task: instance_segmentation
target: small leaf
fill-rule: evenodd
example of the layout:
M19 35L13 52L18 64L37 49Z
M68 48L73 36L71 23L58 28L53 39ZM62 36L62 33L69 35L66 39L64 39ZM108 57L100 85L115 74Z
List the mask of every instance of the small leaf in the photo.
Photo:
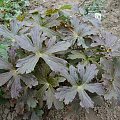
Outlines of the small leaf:
M50 109L54 103L55 108L58 109L62 109L63 107L63 103L59 101L56 99L54 93L55 95L54 89L47 88L49 89L45 92L47 104L48 105L48 109Z
M48 9L46 12L47 17L48 16L54 14L58 12L58 9Z
M64 5L60 7L60 10L69 9L73 8L72 7L71 5Z
M30 96L27 100L27 104L29 108L35 108L37 105L38 101L31 97Z

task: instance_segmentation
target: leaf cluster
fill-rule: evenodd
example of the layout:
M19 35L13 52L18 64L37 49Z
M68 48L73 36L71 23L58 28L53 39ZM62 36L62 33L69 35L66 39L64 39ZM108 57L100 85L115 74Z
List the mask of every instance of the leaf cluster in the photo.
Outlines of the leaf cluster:
M29 6L29 1L27 0L0 0L0 21L5 22L6 22L18 17L19 19L19 17L23 12L24 11L28 8L25 7Z
M7 45L9 49L5 49L7 53L3 50L7 57L1 55L0 62L0 67L1 71L0 76L0 85L8 89L11 97L17 100L16 108L18 112L21 105L23 111L24 113L25 108L32 111L31 119L35 118L38 119L36 113L37 105L41 108L47 105L49 110L53 105L57 109L62 109L64 105L73 102L76 97L79 98L79 102L80 106L86 109L94 107L94 102L93 97L99 96L105 99L110 99L114 98L119 100L120 89L119 74L120 70L119 68L120 62L119 58L120 54L120 40L115 36L109 32L105 31L101 25L100 21L89 15L85 16L81 7L77 5L71 5L65 5L58 8L46 9L44 7L43 11L39 9L30 12L23 21L12 20L9 27L7 27L4 25L0 25L0 34L3 42L9 41ZM0 49L4 49L2 43Z

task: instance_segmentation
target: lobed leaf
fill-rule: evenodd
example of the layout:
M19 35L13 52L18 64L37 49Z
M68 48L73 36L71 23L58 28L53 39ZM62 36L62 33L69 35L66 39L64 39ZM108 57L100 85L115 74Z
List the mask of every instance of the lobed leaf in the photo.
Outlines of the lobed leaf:
M25 57L27 58L19 59L16 65L16 67L18 67L17 71L22 74L25 73L29 73L33 71L39 59L40 58L35 55L28 55L30 56Z

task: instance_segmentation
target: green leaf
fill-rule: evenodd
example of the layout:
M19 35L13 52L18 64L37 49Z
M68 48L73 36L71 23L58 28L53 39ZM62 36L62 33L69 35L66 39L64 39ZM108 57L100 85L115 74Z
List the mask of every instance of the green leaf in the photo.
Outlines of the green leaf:
M82 58L83 59L87 58L86 57L82 52L75 50L70 52L72 53L68 55L67 59L73 59L71 60Z
M31 97L30 96L27 100L27 104L29 108L36 108L38 101Z
M67 9L71 9L73 7L70 5L64 5L59 8L61 10Z
M3 105L7 103L8 101L8 100L2 97L0 97L0 105Z
M48 16L54 14L58 12L58 9L48 9L46 12L47 17Z
M45 93L46 97L45 95L46 98L48 109L50 109L54 103L55 108L58 110L58 109L62 109L63 107L63 103L56 99L55 96L55 90L53 89L48 88L48 89Z
M36 113L34 112L32 112L31 119L29 120L40 120Z
M0 44L0 55L3 59L8 60L8 47L9 49L8 45Z

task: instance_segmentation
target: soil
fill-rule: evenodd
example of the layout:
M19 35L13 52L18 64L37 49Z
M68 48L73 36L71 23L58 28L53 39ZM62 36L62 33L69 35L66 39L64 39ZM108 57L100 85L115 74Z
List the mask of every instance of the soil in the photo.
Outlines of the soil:
M93 109L89 110L89 113L85 111L85 110L81 108L77 109L77 111L72 111L72 105L67 106L62 110L55 110L54 108L49 111L45 117L44 115L44 120L120 120L120 107L118 106L113 102L114 103L108 102L105 103L101 105L96 105L98 106ZM108 0L108 1L105 7L105 11L103 16L104 16L103 22L102 22L104 27L109 31L120 37L120 0ZM16 112L12 108L9 103L8 104L0 106L0 120L24 120L20 117L22 116L17 116ZM64 0L66 1L68 0ZM85 0L81 0L83 1ZM33 7L34 9L34 6Z

